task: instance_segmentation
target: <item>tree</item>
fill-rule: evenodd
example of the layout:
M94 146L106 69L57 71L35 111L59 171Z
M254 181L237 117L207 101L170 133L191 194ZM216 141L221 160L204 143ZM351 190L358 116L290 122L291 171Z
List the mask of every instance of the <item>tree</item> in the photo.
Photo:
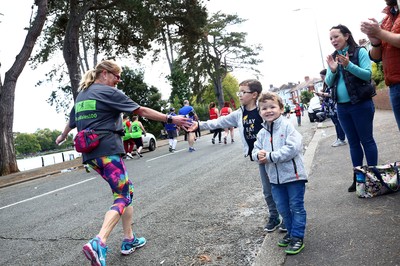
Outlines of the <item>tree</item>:
M82 74L96 65L99 57L106 58L128 57L133 55L138 62L150 47L150 42L155 39L156 20L150 11L150 6L146 5L147 1L135 0L96 0L86 1L72 0L64 1L50 0L49 17L40 42L40 51L32 58L35 66L51 60L52 56L62 50L65 64L56 65L46 76L47 81L56 79L60 85L50 96L48 102L56 105L56 109L65 111L69 110L69 103L76 98ZM39 85L44 81L39 81Z
M257 73L260 72L253 67L262 62L263 61L257 58L257 57L262 49L261 45L246 46L246 39L247 33L229 31L229 28L246 21L235 15L228 15L219 13L215 13L208 21L208 24L201 42L202 53L197 60L200 64L200 68L206 71L214 86L214 90L217 98L219 107L222 108L224 101L222 82L227 73L235 69L245 68L253 70ZM196 93L201 95L201 90Z
M4 85L2 82L0 77L0 117L1 121L0 134L0 174L1 176L13 173L19 171L17 164L15 150L14 146L13 131L14 107L15 91L16 83L31 54L36 41L41 32L46 19L46 15L48 8L48 4L47 0L35 0L34 4L37 8L35 17L32 23L27 28L27 35L23 46L14 63L11 67L5 74Z
M184 99L191 99L192 94L192 90L190 88L190 82L189 73L185 72L183 68L181 67L174 67L171 71L171 75L168 75L167 78L170 82L172 87L171 92L169 99L170 103L172 103L173 102L175 97L179 99L183 99L181 101L182 104Z
M377 63L373 62L372 63L372 79L378 87L386 87L384 83L384 76L383 71L382 62ZM383 86L382 84L383 82Z
M59 146L55 144L55 140L62 132L58 130L49 131L51 130L47 129L38 129L35 133L31 134L25 133L17 133L14 141L16 150L18 154L30 154L38 152L44 152L52 150L59 150L74 146L73 145L73 135L71 134L68 135L66 140L63 144Z
M23 133L19 133L16 135L15 142L15 148L18 154L29 154L36 153L42 150L38 140L34 134Z
M193 88L197 87L199 74L197 75L186 66L198 65L194 56L198 53L197 45L203 34L202 28L207 24L207 12L201 1L193 0L189 1L168 1L164 4L160 3L156 4L154 12L156 16L160 18L159 23L159 37L157 41L164 49L171 74L166 77L170 82L172 88L170 99L171 104L176 96L181 99L191 99ZM156 59L161 50L156 50L153 55Z
M57 149L59 147L55 143L56 138L59 136L58 132L51 131L51 130L47 128L45 129L38 129L34 134L40 144L41 148L41 151L48 151Z
M144 76L143 72L133 70L126 66L123 66L122 69L121 78L123 82L118 84L118 89L122 90L125 94L137 103L142 106L149 107L158 111L161 111L166 108L166 102L161 99L161 94L157 88L153 86L148 86L144 81ZM162 128L162 124L158 122L150 121L146 120L143 123L147 131L152 132L159 132Z
M48 80L56 77L63 78L67 72L69 82L59 80L59 84L63 84L52 93L49 99L49 103L54 104L59 108L68 109L64 101L58 101L60 95L67 97L72 93L74 100L78 93L78 87L81 74L90 68L90 61L94 67L97 63L97 57L101 55L106 58L133 57L138 62L143 58L147 51L153 50L155 62L160 50L152 47L152 41L156 41L155 44L160 43L163 38L164 25L172 25L177 36L189 36L180 40L185 43L180 47L189 46L199 27L194 21L198 20L200 13L197 12L200 1L192 0L177 0L173 1L161 0L113 0L83 1L75 0L61 1L51 0L49 20L45 29L41 44L41 50L34 58L35 65L48 61L54 53L62 50L65 63L68 71L63 72L60 77L60 67L56 67L48 75Z
M237 79L229 73L228 73L224 79L222 83L223 93L224 97L224 101L231 101L232 98L234 102L236 107L237 108L238 108L240 104L238 97L236 96L236 92L238 92L239 83ZM211 82L207 85L205 90L202 96L203 96L203 103L208 104L211 102L217 102L218 100L216 97L214 88L214 84L210 81Z
M300 96L300 100L302 102L300 103L307 104L310 102L311 98L315 97L313 92L309 92L307 89L306 91L302 91Z

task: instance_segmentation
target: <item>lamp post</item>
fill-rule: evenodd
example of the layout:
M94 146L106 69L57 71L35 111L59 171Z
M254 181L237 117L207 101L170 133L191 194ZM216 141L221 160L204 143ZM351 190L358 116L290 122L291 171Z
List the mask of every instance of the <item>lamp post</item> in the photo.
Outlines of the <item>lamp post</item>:
M325 68L324 58L323 56L321 44L320 39L319 33L318 26L315 14L313 9L311 8L298 8L293 10L295 12L307 9L311 10L313 17L315 25L316 31L319 47L321 60L323 68L324 70Z

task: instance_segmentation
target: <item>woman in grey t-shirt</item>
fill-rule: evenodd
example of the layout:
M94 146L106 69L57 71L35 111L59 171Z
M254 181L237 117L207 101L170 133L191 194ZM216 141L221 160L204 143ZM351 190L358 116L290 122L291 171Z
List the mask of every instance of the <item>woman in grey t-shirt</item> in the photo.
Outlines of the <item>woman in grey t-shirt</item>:
M105 265L106 254L107 250L106 241L115 226L122 216L122 221L124 237L121 247L121 253L125 255L132 253L136 249L146 244L146 238L134 236L131 225L133 216L132 198L133 194L133 184L129 179L122 157L125 153L121 136L123 129L121 112L133 113L148 118L152 120L176 124L184 128L190 127L191 123L187 118L180 116L169 116L149 108L140 106L115 87L120 81L121 68L114 61L106 60L100 63L92 70L86 72L80 84L80 91L70 115L70 119L61 135L56 140L57 144L64 141L70 131L76 127L78 132L84 129L90 129L107 133L103 134L99 144L93 151L82 154L83 162L89 165L107 181L112 190L114 198L114 203L106 214L100 232L83 247L83 252L93 265Z

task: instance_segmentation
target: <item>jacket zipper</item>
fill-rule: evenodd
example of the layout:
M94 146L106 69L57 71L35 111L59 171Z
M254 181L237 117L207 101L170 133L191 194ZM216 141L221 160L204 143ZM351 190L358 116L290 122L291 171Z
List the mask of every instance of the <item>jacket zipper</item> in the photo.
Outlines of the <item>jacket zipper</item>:
M273 140L273 130L274 122L271 123L270 137L269 142L270 140L271 147L271 151L274 151ZM279 173L278 168L275 162L274 165L276 170L277 176L277 183L280 184L279 177Z

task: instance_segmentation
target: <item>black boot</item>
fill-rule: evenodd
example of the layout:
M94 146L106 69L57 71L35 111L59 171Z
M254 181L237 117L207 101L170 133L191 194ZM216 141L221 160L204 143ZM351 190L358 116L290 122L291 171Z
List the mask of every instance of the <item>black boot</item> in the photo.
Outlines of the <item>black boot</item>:
M348 188L348 192L355 192L356 190L356 176L354 172L353 177L353 181L352 185Z

